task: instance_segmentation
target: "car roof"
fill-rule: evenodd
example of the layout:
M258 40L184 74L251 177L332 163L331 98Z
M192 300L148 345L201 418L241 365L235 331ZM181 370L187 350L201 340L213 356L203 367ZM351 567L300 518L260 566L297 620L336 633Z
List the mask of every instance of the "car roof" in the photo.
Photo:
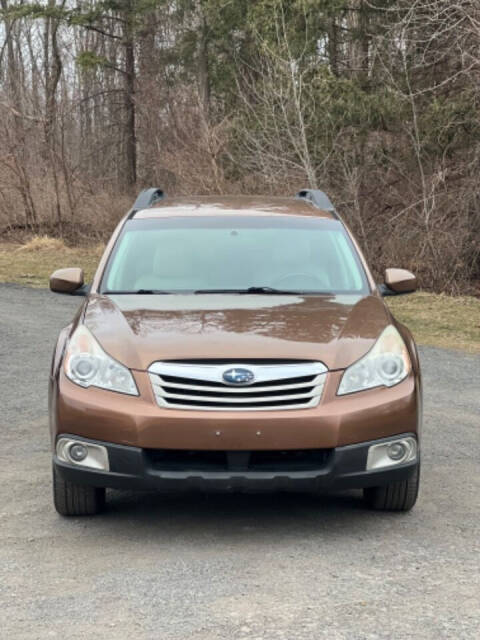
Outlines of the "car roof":
M204 216L219 216L235 214L258 216L280 215L299 216L307 216L319 218L336 219L335 215L331 212L319 209L305 200L287 197L253 196L187 196L183 197L168 198L157 201L151 207L137 211L131 216L136 219L143 219L167 217Z

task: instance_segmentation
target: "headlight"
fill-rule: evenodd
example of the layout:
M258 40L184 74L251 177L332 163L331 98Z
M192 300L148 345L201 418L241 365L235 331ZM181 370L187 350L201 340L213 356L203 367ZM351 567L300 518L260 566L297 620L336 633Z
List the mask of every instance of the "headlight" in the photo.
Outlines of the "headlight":
M388 325L381 334L373 347L365 356L345 370L339 386L337 394L342 395L380 386L390 387L399 383L407 376L411 369L410 357L402 338L397 330L393 325Z
M132 375L129 369L106 354L86 326L80 325L75 331L70 340L65 357L65 373L71 381L83 387L93 386L131 395L138 395L138 391Z

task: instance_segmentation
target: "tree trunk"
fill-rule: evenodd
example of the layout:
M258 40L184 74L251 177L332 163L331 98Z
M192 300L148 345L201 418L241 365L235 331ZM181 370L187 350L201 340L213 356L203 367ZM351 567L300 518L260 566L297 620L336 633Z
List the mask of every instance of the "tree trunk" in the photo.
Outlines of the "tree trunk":
M124 37L125 59L124 87L125 123L124 128L125 150L125 178L126 190L129 192L133 190L137 180L137 160L136 137L136 119L135 96L135 47L132 20L133 20L133 10L129 1L125 18Z
M329 21L328 36L328 50L330 69L333 74L338 77L339 73L338 46L338 28L336 22L335 16L332 16Z
M199 30L198 55L198 73L197 75L200 99L203 110L205 121L209 123L210 109L210 83L208 59L208 27L201 3L198 6Z
M45 19L44 42L44 56L45 96L45 119L44 130L46 149L53 180L55 193L55 201L53 205L55 220L62 234L62 217L59 180L57 169L56 154L56 140L55 131L57 111L57 90L62 71L62 63L58 46L57 34L59 25L58 21L48 16ZM49 0L48 5L49 9L55 8L57 0ZM65 4L65 0L62 1L61 8Z
M367 3L363 0L352 0L348 20L348 24L350 32L349 55L349 64L352 75L359 79L363 86L368 80L369 56L368 11Z

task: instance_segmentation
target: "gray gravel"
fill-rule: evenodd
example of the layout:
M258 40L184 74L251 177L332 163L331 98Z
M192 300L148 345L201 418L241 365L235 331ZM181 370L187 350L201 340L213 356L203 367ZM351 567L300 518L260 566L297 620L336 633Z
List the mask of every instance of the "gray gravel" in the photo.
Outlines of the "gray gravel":
M2 392L0 470L0 637L7 639L93 638L121 640L312 639L446 638L454 640L480 638L479 518L480 508L480 357L435 348L421 348L425 393L422 489L416 508L406 516L365 511L357 493L319 498L307 496L202 496L167 497L154 494L111 494L108 513L92 519L62 519L52 510L46 392L51 352L58 330L71 319L79 300L11 285L0 285L0 380Z

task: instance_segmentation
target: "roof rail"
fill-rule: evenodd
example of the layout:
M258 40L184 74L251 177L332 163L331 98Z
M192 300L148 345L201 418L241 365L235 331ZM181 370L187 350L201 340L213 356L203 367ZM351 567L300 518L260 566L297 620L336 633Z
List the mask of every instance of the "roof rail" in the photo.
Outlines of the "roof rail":
M142 209L148 208L158 201L163 199L167 196L162 189L154 187L142 190L137 197L133 205L132 210L135 211Z
M312 204L316 208L331 212L337 217L338 217L334 206L327 195L323 191L316 189L301 189L295 196L296 199L304 200Z

